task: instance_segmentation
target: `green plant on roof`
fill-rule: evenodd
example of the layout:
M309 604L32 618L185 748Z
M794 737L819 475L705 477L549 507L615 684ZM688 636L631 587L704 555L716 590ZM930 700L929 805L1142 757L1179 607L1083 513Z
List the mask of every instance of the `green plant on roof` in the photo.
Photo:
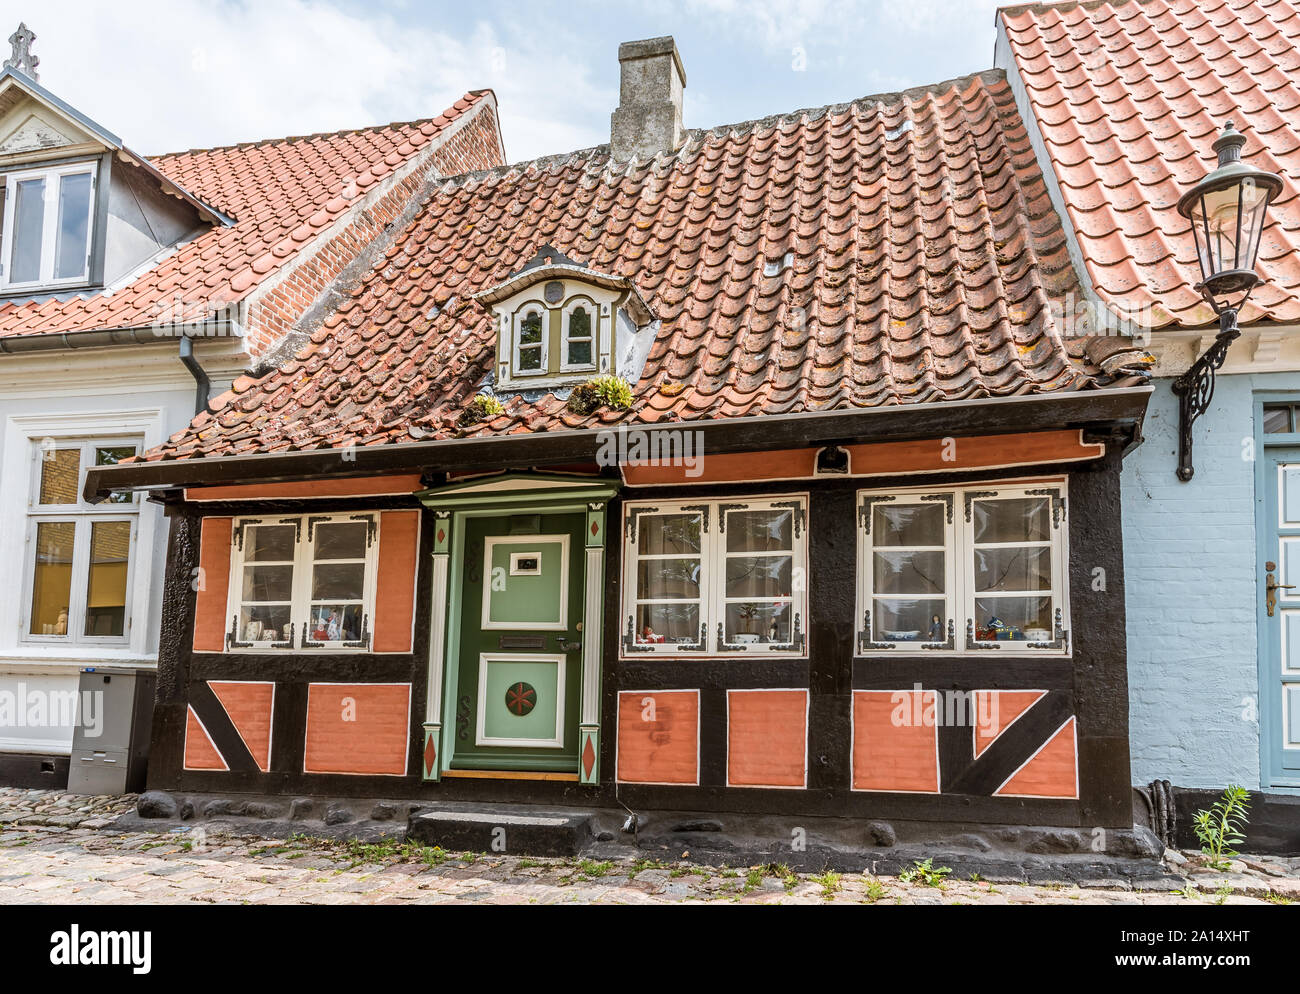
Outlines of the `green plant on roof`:
M567 403L568 408L575 413L583 415L588 414L603 406L616 410L626 410L632 405L633 397L631 386L621 377L613 375L598 375L573 388Z
M1242 831L1248 821L1249 791L1232 783L1225 790L1221 798L1208 809L1198 810L1193 817L1193 829L1201 845L1201 850L1208 858L1207 862L1216 869L1224 869L1228 866L1226 858L1240 855L1233 847L1245 841Z
M484 394L477 394L464 409L460 415L458 423L460 427L465 428L474 426L487 419L499 415L504 412L504 406L496 397Z

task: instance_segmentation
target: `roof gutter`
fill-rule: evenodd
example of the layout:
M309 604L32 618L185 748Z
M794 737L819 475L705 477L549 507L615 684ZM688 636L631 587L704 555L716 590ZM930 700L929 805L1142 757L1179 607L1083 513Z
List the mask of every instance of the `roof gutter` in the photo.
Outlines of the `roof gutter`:
M801 446L908 440L1070 428L1090 428L1120 433L1131 445L1138 440L1152 389L1150 385L1059 393L794 414L574 430L509 434L335 449L317 449L238 456L141 462L88 469L83 491L86 501L98 502L114 491L139 491L245 482L273 483L315 478L344 478L400 472L441 472L479 466L508 470L557 463L594 461L616 432L698 432L704 453L739 452Z
M175 334L166 326L150 325L31 335L0 335L0 354L18 354L160 343ZM203 324L194 335L183 335L182 338L208 338L239 337L236 323L225 317L214 322Z

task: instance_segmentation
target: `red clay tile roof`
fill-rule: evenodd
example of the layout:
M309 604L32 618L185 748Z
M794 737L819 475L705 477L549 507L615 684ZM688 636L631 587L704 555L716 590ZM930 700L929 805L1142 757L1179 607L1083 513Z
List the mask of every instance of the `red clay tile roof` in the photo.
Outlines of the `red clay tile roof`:
M257 380L244 376L189 428L146 456L172 459L463 436L455 420L493 365L495 342L489 312L470 297L522 268L545 242L591 269L633 279L662 322L629 411L576 416L554 395L510 399L504 414L473 429L474 434L553 430L613 423L727 418L1081 389L1113 383L1085 356L1082 341L1064 348L1050 304L1079 291L1062 232L1004 74L993 72L916 91L692 135L683 150L648 164L611 164L607 147L458 178L435 190L421 212L295 360ZM789 254L794 263L769 277L764 266Z
M213 227L191 240L123 288L109 294L95 292L69 299L0 304L0 336L18 336L108 328L147 327L158 318L157 308L179 297L188 303L224 305L242 299L349 209L353 203L434 140L443 130L482 99L486 91L468 94L437 118L363 129L280 139L164 155L150 159L157 168L195 196L235 220L233 226Z
M1113 2L1007 9L1001 12L1008 40L1046 146L1093 285L1101 299L1126 309L1152 307L1149 326L1200 326L1215 320L1212 312L1192 287L1201 280L1189 224L1176 213L1178 197L1215 166L1211 143L1229 119L1246 135L1245 161L1284 177L1285 185L1262 236L1258 270L1266 282L1255 290L1242 321L1300 322L1300 201L1295 188L1300 165L1300 13L1294 0L1119 0Z

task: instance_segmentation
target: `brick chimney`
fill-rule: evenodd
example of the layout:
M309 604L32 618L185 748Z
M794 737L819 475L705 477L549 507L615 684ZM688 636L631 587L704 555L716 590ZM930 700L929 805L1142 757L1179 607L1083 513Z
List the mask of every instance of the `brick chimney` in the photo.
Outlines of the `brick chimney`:
M614 161L625 161L635 157L645 161L660 153L673 152L683 143L682 98L686 80L683 65L673 37L666 36L645 40L626 42L619 46L620 77L620 102L611 119L611 151Z

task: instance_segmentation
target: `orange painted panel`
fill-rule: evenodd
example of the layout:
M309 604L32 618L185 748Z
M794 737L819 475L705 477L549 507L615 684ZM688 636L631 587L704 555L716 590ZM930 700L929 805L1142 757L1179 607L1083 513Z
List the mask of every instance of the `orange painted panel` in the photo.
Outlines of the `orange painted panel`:
M331 498L338 497L407 494L422 489L420 474L402 474L379 477L350 478L255 484L244 484L190 488L185 491L187 501L203 501L261 499Z
M995 796L1014 796L1078 798L1075 718L1071 717L1048 741L1045 746L1001 787L995 792Z
M273 713L274 683L268 682L207 681L209 686L227 713L244 743L249 749L259 769L263 772L269 772Z
M975 704L974 757L978 758L998 736L1026 711L1045 696L1046 691L1030 690L1026 691L975 691Z
M230 566L233 518L228 517L207 517L202 519L199 558L201 573L201 588L197 591L196 602L193 647L195 651L219 652L224 649L229 620L226 615L230 577Z
M225 771L229 768L222 758L198 719L192 707L187 706L187 719L183 766L189 770L212 770Z
M420 512L413 510L381 512L380 518L377 588L373 629L373 645L376 652L411 652L420 518Z
M940 438L911 441L848 445L852 477L969 470L1079 461L1098 458L1106 451L1103 443L1083 443L1081 431L1074 429L955 438L950 444ZM684 465L624 465L621 470L628 486L803 479L814 476L816 448L731 453L708 454L692 468Z
M699 700L697 691L658 691L620 691L619 700L617 747L617 779L624 782L641 783L696 784L698 780L699 726Z
M310 773L405 775L410 729L410 684L330 684L314 683L309 685L304 760L304 771Z
M853 742L852 787L858 790L885 791L939 792L937 729L933 720L937 704L935 691L910 691L855 691L853 695Z
M807 690L733 690L728 693L728 783L733 786L804 787L806 783Z

